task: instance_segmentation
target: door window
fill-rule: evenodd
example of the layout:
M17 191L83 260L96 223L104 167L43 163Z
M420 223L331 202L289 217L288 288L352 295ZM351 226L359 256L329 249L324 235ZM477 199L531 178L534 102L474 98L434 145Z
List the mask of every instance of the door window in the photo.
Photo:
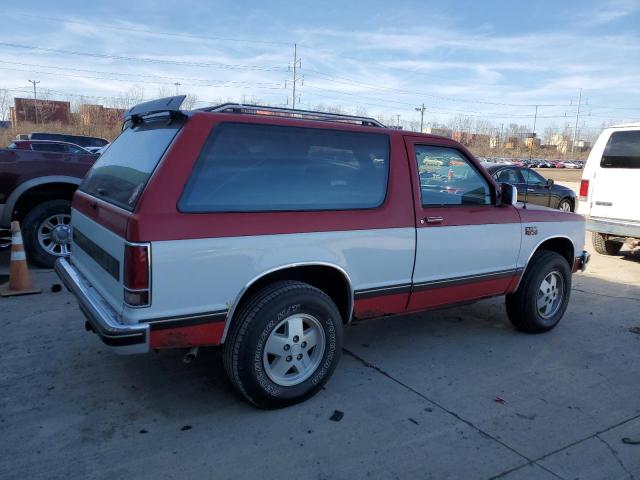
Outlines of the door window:
M524 183L523 179L517 169L513 168L504 168L498 172L494 178L499 182L504 183L515 184Z
M530 169L521 169L521 173L524 178L525 183L529 185L544 185L548 182L546 179L534 171Z
M487 182L483 177L474 167L465 156L455 149L446 147L415 145L415 153L420 182L422 206L460 205L491 205L491 190Z

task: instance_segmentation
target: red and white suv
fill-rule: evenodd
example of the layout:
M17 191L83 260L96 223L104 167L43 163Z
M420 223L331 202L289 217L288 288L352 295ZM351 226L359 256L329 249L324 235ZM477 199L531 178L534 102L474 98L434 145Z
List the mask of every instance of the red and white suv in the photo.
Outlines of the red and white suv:
M270 409L310 398L327 381L339 360L345 323L364 319L419 311L506 294L508 317L519 330L536 333L554 328L566 311L571 289L571 274L586 265L589 256L583 251L585 226L582 216L533 206L517 207L515 187L497 184L464 147L452 139L388 129L374 119L232 104L190 112L179 111L183 96L141 104L128 111L124 131L94 165L75 195L72 207L73 242L71 259L57 261L56 270L68 288L75 294L88 321L86 325L118 352L133 353L165 348L223 345L225 366L232 383L254 404Z

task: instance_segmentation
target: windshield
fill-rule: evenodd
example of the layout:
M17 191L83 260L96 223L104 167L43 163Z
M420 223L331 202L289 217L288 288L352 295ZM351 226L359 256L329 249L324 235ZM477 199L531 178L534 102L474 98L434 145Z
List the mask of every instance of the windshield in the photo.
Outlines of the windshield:
M142 191L157 165L178 131L182 127L182 122L173 122L168 126L166 118L151 121L125 129L101 156L88 173L80 187L80 190L128 210L133 210Z

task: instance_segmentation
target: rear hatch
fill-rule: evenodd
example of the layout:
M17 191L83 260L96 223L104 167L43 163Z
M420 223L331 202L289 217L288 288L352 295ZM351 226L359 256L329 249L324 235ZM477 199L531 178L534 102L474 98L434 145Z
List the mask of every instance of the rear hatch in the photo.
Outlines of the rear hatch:
M595 171L591 187L591 216L596 217L640 221L640 190L638 186L640 182L640 130L619 130L611 133Z
M121 315L124 307L125 275L125 256L129 262L132 257L125 238L127 222L133 213L147 183L160 161L184 122L177 120L168 122L166 117L147 119L125 129L96 162L83 181L75 198L72 208L73 233L71 262L87 279L95 290L103 297L116 314ZM128 270L126 278L132 278Z

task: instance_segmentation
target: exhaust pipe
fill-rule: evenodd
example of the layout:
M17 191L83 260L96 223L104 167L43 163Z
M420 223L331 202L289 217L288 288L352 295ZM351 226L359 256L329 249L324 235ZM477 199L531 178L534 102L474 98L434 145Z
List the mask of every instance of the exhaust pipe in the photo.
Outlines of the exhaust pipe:
M198 354L199 350L199 346L194 346L196 347L191 347L184 355L182 360L184 364L189 364L193 362Z

